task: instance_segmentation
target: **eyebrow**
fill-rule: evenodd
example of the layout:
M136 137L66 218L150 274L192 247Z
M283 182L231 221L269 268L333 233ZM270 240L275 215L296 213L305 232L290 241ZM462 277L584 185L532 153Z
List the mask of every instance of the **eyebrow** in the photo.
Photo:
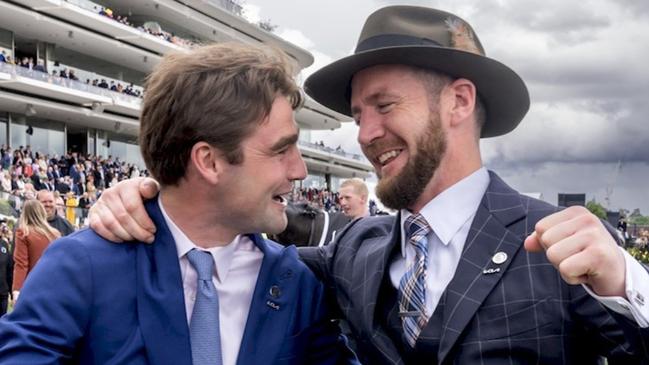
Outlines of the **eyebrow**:
M383 88L364 98L363 99L364 103L376 103L378 99L385 97L394 98L399 98L399 96L393 93L388 92L385 88ZM352 106L351 111L352 115L356 114L356 113L360 112L360 108L356 106Z
M271 150L275 152L283 149L287 146L292 145L297 143L299 136L299 132L294 134L283 137L271 146Z

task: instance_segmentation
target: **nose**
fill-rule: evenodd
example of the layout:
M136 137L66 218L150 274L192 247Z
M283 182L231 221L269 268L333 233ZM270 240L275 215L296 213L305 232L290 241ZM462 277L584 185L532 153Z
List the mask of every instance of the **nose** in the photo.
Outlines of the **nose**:
M292 150L292 158L290 159L289 172L288 176L290 181L298 180L302 180L306 178L307 174L307 170L305 162L302 157L296 145Z
M378 116L374 115L370 112L364 113L362 117L359 121L358 141L361 146L365 146L371 144L375 140L384 136L385 132L381 121Z

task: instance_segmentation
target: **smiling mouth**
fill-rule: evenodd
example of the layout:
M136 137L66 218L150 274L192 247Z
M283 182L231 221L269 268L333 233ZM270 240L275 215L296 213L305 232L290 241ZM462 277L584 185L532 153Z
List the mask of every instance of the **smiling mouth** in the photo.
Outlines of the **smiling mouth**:
M403 151L399 149L394 149L396 150L391 150L380 155L379 155L377 159L379 163L383 166L384 166L396 158Z
M287 206L288 202L288 199L284 196L288 194L280 194L282 195L277 195L273 196L273 200L285 206Z

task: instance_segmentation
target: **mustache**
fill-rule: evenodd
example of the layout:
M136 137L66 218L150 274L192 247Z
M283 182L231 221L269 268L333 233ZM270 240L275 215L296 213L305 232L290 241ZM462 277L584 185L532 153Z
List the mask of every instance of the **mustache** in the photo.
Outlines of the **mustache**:
M377 158L380 154L393 149L403 149L403 147L406 144L395 139L388 140L382 139L383 140L378 140L366 145L362 145L361 148L364 153L369 160Z

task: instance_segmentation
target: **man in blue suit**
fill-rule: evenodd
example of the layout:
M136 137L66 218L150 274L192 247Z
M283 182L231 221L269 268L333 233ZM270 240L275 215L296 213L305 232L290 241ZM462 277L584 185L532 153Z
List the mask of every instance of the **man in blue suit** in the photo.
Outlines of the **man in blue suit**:
M219 44L196 49L189 53L166 56L149 78L141 116L140 145L145 164L161 186L160 194L145 205L157 228L154 245L110 243L89 229L61 239L51 245L27 280L14 311L0 320L0 364L191 364L196 365L273 364L322 364L357 363L325 307L323 286L298 258L295 247L284 248L254 232L280 232L286 227L285 196L291 191L292 181L305 178L306 169L297 147L298 131L292 112L302 101L287 62L278 51L237 44Z

